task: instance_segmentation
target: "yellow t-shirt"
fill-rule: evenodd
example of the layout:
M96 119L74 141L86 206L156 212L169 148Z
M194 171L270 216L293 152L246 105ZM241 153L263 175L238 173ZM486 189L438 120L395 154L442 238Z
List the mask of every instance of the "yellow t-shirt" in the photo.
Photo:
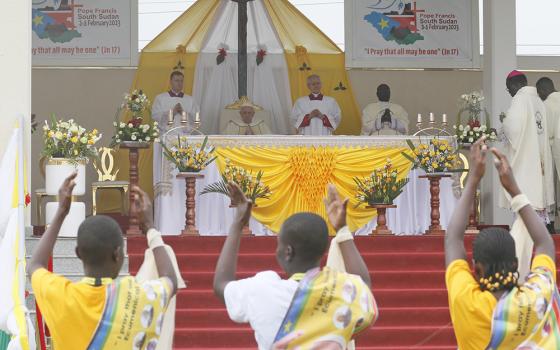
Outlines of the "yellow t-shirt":
M33 273L31 280L34 293L41 312L50 331L53 342L54 350L78 350L87 349L97 329L103 314L107 293L107 285L95 286L83 282L73 283L66 278L52 273L44 269L39 269ZM166 277L152 282L163 286L164 291L158 292L137 283L130 275L116 282L109 279L110 283L122 283L126 281L126 285L143 286L138 289L142 295L137 298L138 302L137 309L141 311L146 303L146 290L152 291L149 300L154 300L165 309L170 298L171 288L170 283ZM139 348L144 349L147 344L145 344ZM151 337L156 338L156 333Z
M493 312L497 304L496 298L489 291L481 291L477 282L472 274L468 263L464 260L455 260L447 267L446 274L446 284L448 292L449 305L450 313L453 324L458 346L461 350L476 350L485 349L490 343ZM532 269L539 267L547 267L556 277L556 270L554 262L547 255L538 255L533 260L532 265Z

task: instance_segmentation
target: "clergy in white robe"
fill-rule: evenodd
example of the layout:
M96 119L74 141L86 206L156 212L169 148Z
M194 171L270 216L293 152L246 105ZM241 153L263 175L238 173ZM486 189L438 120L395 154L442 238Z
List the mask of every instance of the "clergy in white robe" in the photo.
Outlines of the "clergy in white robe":
M404 135L408 133L408 127L409 123L408 114L402 106L390 102L390 87L385 84L380 84L377 89L377 95L379 102L368 104L363 111L362 116L362 135Z
M158 143L154 143L153 164L153 174L155 213L155 223L157 228L164 234L178 234L181 232L169 232L163 224L160 213L169 213L170 220L174 220L183 211L182 215L184 215L184 193L184 189L180 190L184 181L176 179L171 172L173 169L168 162L162 155L162 146ZM178 71L173 71L170 76L170 83L171 89L156 96L152 106L152 119L158 122L162 136L165 131L175 126L179 126L184 113L192 121L199 109L193 98L183 92L183 83L184 77L182 73ZM168 122L171 118L173 122L170 126Z
M559 124L560 116L560 92L557 92L553 82L550 78L545 77L538 80L536 85L539 96L544 102L546 108L548 133L549 138L552 149L552 154L556 169L556 170L560 178L560 122Z
M234 118L228 121L226 127L221 134L230 135L260 135L271 134L271 130L263 119L255 118L255 108L251 105L245 104L240 107L238 118Z
M311 93L307 96L301 97L297 99L292 109L291 118L293 125L297 130L299 135L316 136L327 136L332 134L340 124L341 118L341 110L334 98L321 94L322 83L319 76L315 75L310 75L307 80L307 85Z
M199 108L193 98L183 92L183 83L184 77L182 73L178 71L174 71L170 77L170 81L171 89L156 96L152 106L152 119L158 122L161 127L166 126L172 117L174 126L179 126L183 112L186 112L190 120L194 120L195 114L199 112Z
M527 196L531 204L548 225L548 208L554 204L553 168L551 150L548 136L546 107L538 95L536 88L527 86L527 78L522 72L512 71L506 81L507 90L513 98L502 125L505 138L505 151L518 184L522 193ZM518 269L522 281L530 269L533 242L529 239L520 217L518 216L512 226L511 234L514 238L516 246L516 255L518 259ZM508 194L503 191L500 200L500 207L510 209L510 199Z

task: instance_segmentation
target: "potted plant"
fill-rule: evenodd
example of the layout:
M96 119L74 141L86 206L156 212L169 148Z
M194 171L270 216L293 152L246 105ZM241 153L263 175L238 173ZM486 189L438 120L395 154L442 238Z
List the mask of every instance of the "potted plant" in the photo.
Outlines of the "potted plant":
M453 127L456 133L458 140L461 144L469 145L475 142L482 136L486 136L488 141L495 141L497 138L497 131L491 127L489 115L486 110L482 105L485 98L482 92L474 91L460 96L460 109L457 118L457 123ZM466 113L467 119L466 123L463 123L463 117ZM482 122L483 114L485 118L484 122Z
M252 172L241 167L232 165L230 160L226 158L226 166L221 175L222 179L218 182L206 186L201 193L201 195L209 193L220 193L229 196L229 191L227 186L229 182L236 183L241 189L247 198L253 202L256 206L256 200L260 198L268 199L271 194L270 188L262 182L263 171L259 171L255 176Z
M46 192L50 195L56 195L60 186L66 177L70 175L73 171L77 170L76 186L73 193L76 195L83 195L85 192L85 166L90 158L97 156L97 149L95 146L102 136L96 129L89 131L76 123L74 119L65 120L57 120L53 114L50 124L47 120L43 127L44 143L43 156L47 158L45 172L46 176Z
M180 173L199 173L216 159L214 155L214 147L207 147L208 137L205 137L202 144L200 145L189 143L187 136L177 136L177 139L169 145L162 144L163 152L164 156L175 166Z
M390 208L396 208L394 201L402 192L409 180L408 178L398 178L398 170L393 167L391 159L387 159L386 163L383 167L375 169L370 176L363 178L354 178L357 188L355 197L358 202L356 207L362 204L366 204L368 208L372 208L377 210L377 226L372 234L392 234L386 224L386 210Z

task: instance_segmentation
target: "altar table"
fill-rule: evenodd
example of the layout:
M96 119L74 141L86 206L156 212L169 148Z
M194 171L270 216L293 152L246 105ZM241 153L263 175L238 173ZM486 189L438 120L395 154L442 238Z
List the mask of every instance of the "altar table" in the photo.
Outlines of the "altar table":
M410 179L403 192L395 201L397 208L387 210L387 225L397 235L422 235L430 225L429 182L417 177L424 172L417 169L411 171L409 162L400 152L408 151L407 138L416 143L429 141L428 137L396 136L378 136L368 137L340 136L320 137L275 135L271 136L209 136L209 144L215 147L218 159L203 171L204 178L198 181L196 187L196 225L201 235L226 235L234 216L235 209L229 207L231 201L226 196L218 194L198 195L206 185L221 180L220 170L224 168L226 159L253 172L264 170L263 182L270 186L272 191L271 200L259 199L249 226L254 235L271 235L278 231L284 219L295 212L308 211L326 217L322 199L326 195L326 183L334 183L341 195L352 199L348 205L348 221L350 228L360 235L370 234L376 224L375 211L361 206L356 208L354 177L363 177L368 175L376 168L383 166L389 157L401 175ZM175 178L176 171L165 162L161 172L166 174L164 181L155 180L155 225L164 235L178 235L184 227L185 207L185 182ZM441 184L441 224L446 228L457 201L453 188L453 179L444 179ZM191 136L192 143L202 143L203 137Z

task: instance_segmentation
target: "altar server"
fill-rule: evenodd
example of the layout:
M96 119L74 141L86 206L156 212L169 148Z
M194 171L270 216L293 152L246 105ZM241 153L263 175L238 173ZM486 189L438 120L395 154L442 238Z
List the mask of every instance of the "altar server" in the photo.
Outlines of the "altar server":
M553 165L550 145L548 137L546 109L544 104L538 96L536 88L527 86L527 77L519 71L512 71L505 80L507 89L513 98L509 109L503 122L503 127L506 156L510 159L512 170L522 192L526 194L531 204L547 225L550 221L547 211L554 203ZM519 260L520 271L522 278L528 273L533 243L525 232L527 230L518 216L512 228L516 242L517 256ZM504 208L511 208L509 194L503 190L499 205Z
M274 271L262 271L252 277L238 280L236 276L238 254L243 228L251 216L252 204L235 183L228 186L232 202L236 204L236 216L217 262L214 280L214 293L224 303L230 318L237 323L249 323L254 331L259 350L270 350L273 343L285 338L290 333L301 335L289 343L289 348L314 349L331 349L332 344L337 349L345 349L348 342L376 321L377 309L370 287L371 282L368 270L353 240L353 236L346 225L346 207L349 201L340 198L334 186L329 184L328 197L325 201L327 214L332 225L337 231L337 235L333 240L339 247L347 273L328 267L320 268L321 260L329 244L327 223L318 215L310 213L299 213L291 216L283 223L278 237L277 260L289 278L284 280ZM329 289L327 302L322 303L320 312L316 312L317 304L324 296L325 288ZM276 349L281 348L277 343Z
M390 102L391 91L389 85L382 84L377 87L377 92L378 102L367 105L363 111L362 118L362 135L403 135L408 133L408 127L409 123L408 114L402 106Z
M271 134L271 130L263 119L255 118L255 107L251 102L246 102L240 106L239 117L229 121L223 133L226 135L256 135Z
M181 117L183 112L186 112L191 121L194 120L195 114L199 112L199 107L191 96L187 95L183 92L184 82L184 75L179 71L173 71L170 76L170 83L171 89L156 96L153 103L152 110L152 119L158 122L161 128L168 125L170 110L173 118L174 124L176 126L180 125Z
M445 243L446 285L448 293L449 309L458 346L462 350L494 349L499 350L522 349L560 349L558 322L559 297L556 282L555 245L545 226L532 207L527 195L521 191L506 157L494 148L495 162L499 178L504 190L510 195L512 208L528 228L524 233L535 242L535 256L527 279L521 278L518 270L519 266L513 234L502 228L492 228L481 231L472 244L472 260L467 257L464 241L464 235L477 188L486 170L486 160L490 154L483 137L471 147L470 171L464 190L446 232ZM469 261L473 262L473 270L469 265Z
M310 95L298 98L292 108L291 118L293 125L297 130L298 134L312 136L327 136L332 134L340 124L341 118L341 111L335 99L329 96L325 96L321 93L322 85L319 75L312 75L307 78L307 85L310 91Z
M147 237L147 243L153 254L159 277L139 284L131 275L117 279L125 258L123 236L118 223L108 216L93 216L86 219L78 229L76 254L83 264L85 278L77 282L72 282L66 278L47 270L61 226L70 209L72 194L75 183L76 172L65 180L59 191L59 205L55 217L37 244L27 268L36 300L50 331L55 349L104 349L119 350L155 348L163 325L163 317L170 299L175 295L177 287L177 277L172 261L167 253L160 233L153 228L153 215L151 203L147 195L136 186L131 189L136 199L134 204L140 214L141 225ZM129 336L123 336L123 328Z

